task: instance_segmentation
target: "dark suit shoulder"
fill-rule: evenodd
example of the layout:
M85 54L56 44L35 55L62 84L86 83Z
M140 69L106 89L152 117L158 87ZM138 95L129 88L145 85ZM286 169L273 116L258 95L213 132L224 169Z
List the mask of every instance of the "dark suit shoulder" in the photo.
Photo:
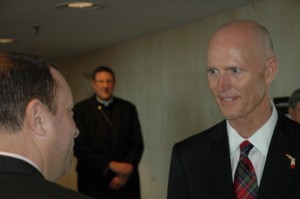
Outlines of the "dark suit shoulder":
M289 118L285 115L282 113L278 111L278 121L275 128L275 131L277 131L283 136L288 139L292 140L292 142L294 142L298 143L300 140L300 124Z
M86 107L88 106L97 104L96 96L94 94L92 97L85 99L75 104L76 109L77 108L81 108ZM113 103L118 105L119 106L134 108L135 108L135 105L131 102L118 97L115 97L114 95L114 99Z
M49 181L45 181L45 188L41 188L40 191L41 196L45 196L49 196L49 198L62 198L79 199L92 199L91 197L87 196L75 191L61 186L55 183ZM37 192L39 192L38 190ZM42 197L44 198L46 197Z
M190 137L174 145L174 151L176 151L180 157L189 159L192 163L193 159L199 157L203 157L203 159L209 159L210 154L214 149L220 142L223 142L228 139L227 136L226 124L225 120L208 129L204 131Z
M233 194L232 177L227 133L226 124L225 120L204 131L188 138L176 144L173 149L169 179L168 198L213 198L234 198Z
M114 103L117 104L121 105L122 106L126 106L131 108L135 108L135 106L132 102L116 97L114 97Z
M84 195L70 189L68 189L57 184L46 180L42 177L28 173L15 172L13 173L8 173L0 174L0 198L21 199L41 199L39 198L48 199L92 199L89 197Z
M78 102L78 103L75 104L75 107L82 107L86 106L90 104L96 104L97 102L95 97L93 94L93 96Z

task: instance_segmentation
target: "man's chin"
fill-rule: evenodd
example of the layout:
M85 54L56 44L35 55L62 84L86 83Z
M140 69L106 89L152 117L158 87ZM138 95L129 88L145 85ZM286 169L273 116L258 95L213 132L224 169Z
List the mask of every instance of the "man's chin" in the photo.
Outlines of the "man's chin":
M224 111L226 110L221 110L222 115L228 120L231 120L238 119L238 114L237 114L233 111L228 110Z

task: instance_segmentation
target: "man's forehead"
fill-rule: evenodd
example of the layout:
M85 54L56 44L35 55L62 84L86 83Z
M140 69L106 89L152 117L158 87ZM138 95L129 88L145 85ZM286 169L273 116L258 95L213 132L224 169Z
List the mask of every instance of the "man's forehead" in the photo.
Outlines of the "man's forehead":
M109 72L104 71L96 73L95 78L97 80L108 79L112 79L113 81L114 78L112 74Z

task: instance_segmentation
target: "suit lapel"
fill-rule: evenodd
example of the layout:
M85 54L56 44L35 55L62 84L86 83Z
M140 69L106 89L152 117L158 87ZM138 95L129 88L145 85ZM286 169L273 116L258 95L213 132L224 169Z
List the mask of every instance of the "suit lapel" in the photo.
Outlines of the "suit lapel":
M286 119L281 115L279 115L278 121L273 134L270 145L260 185L258 194L258 198L287 198L288 193L291 187L293 186L296 175L297 167L293 170L290 165L290 160L286 156L287 153L294 157L297 154L295 146L293 144L293 139L287 135L289 134L289 131L294 131L288 127L287 128Z
M211 192L212 196L211 198L227 198L225 199L235 198L234 194L232 177L232 173L229 148L228 137L226 127L226 123L224 120L218 127L214 129L210 135L212 140L213 148L211 156L211 178L209 187L211 188Z

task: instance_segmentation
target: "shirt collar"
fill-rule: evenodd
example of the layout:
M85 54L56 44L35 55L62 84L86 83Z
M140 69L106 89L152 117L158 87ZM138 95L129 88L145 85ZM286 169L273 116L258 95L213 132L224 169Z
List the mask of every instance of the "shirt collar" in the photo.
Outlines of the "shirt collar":
M113 101L113 97L107 101L103 100L99 99L101 98L96 97L96 100L100 103L104 105L106 107L110 105Z
M265 124L260 128L248 139L254 146L256 148L264 155L266 156L267 155L270 143L275 127L278 118L278 114L273 102L271 102L272 112L271 116ZM230 149L230 154L232 154L238 149L240 144L246 139L240 136L232 127L227 120L226 122Z

